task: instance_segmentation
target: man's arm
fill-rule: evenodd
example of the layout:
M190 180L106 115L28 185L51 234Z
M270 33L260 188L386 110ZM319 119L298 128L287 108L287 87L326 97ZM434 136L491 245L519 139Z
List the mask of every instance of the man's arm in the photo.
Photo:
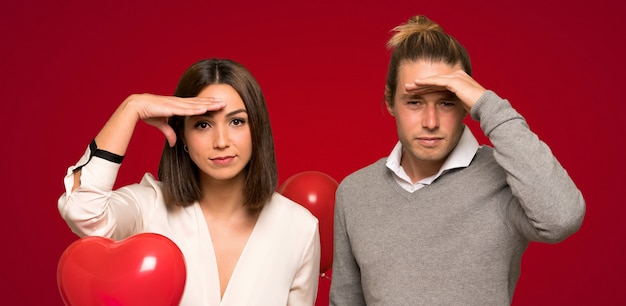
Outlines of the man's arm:
M581 225L585 211L585 202L581 193L565 170L557 160L547 145L538 138L529 128L524 118L505 100L500 98L493 91L486 91L473 106L471 110L471 117L479 121L481 128L494 146L494 157L507 174L507 182L519 203L519 207L510 207L508 215L510 220L525 237L531 240L554 243L562 240L578 230Z

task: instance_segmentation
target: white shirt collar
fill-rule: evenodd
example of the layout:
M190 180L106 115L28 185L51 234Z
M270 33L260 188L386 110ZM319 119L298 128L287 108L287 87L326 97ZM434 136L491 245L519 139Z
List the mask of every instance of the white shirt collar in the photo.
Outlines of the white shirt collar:
M413 184L408 176L400 164L402 153L402 146L399 140L388 157L386 165L394 174L395 180L407 191L412 192L432 183L436 179L445 172L452 169L466 167L470 164L479 147L478 143L476 139L469 128L466 125L459 141L446 160L437 174L423 179Z

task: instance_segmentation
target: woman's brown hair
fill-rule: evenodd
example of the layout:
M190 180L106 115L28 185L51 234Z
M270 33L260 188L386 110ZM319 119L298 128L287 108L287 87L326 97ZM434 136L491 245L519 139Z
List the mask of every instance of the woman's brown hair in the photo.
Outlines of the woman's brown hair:
M252 143L252 156L244 171L246 172L244 192L244 205L251 209L259 209L267 203L277 188L277 169L272 132L269 120L269 116L263 94L256 80L244 66L234 61L226 59L206 59L195 63L184 72L173 95L180 97L195 97L205 88L212 84L226 84L232 86L242 99L247 111ZM199 178L199 170L185 151L183 141L178 141L173 148L166 141L163 150L157 175L162 182L165 202L169 205L189 206L202 197ZM168 119L169 125L174 129L178 140L183 139L184 131L184 117L175 116Z

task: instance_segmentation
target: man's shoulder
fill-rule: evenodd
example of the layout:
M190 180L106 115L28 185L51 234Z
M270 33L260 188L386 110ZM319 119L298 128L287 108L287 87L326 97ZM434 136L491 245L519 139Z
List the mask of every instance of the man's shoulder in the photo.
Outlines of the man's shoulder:
M490 164L494 163L497 164L497 161L495 159L494 153L494 149L492 146L488 145L481 145L478 149L471 164L473 166L484 166L484 164Z
M378 177L382 177L381 173L382 174L386 166L387 157L384 157L350 174L343 179L339 185L342 186L357 184L358 185L362 185L366 182L374 180Z

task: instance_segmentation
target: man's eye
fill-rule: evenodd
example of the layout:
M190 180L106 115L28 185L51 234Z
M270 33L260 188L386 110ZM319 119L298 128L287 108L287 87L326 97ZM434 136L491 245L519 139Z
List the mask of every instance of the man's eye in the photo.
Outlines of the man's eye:
M454 107L456 104L456 102L450 101L444 101L440 103L442 104L440 105L443 105L445 107Z

